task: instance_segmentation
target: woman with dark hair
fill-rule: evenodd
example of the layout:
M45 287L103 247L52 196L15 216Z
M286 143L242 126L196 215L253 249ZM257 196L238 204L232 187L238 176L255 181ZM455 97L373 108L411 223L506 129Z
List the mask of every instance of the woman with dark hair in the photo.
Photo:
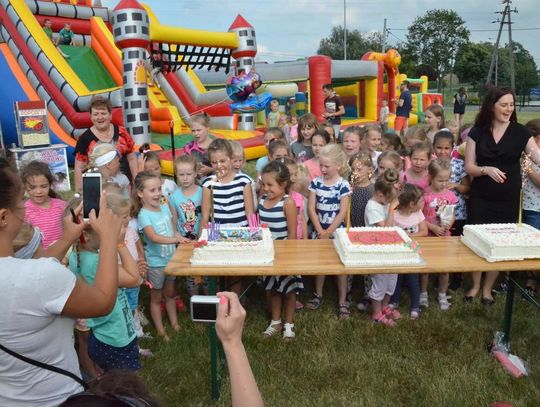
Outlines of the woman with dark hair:
M465 107L468 100L467 90L462 86L454 96L454 101L453 112L455 116L455 120L460 130L463 123L463 118L465 111Z
M469 224L514 223L518 220L520 204L521 172L520 159L523 152L529 154L535 163L540 164L540 151L529 131L517 121L515 109L515 96L510 88L491 87L486 94L479 112L476 117L474 126L470 132L466 147L465 166L466 171L473 179L470 192L469 211ZM491 291L499 272L487 271L482 289L482 301L486 306L494 303ZM473 287L465 294L465 300L469 302L477 295L481 287L481 273L472 273Z
M38 367L19 359L10 351L28 358L56 367L80 377L79 365L74 346L73 335L74 321L71 317L89 318L108 314L114 305L118 286L117 259L117 243L122 221L107 208L103 198L99 218L92 212L90 222L93 228L101 237L99 268L94 285L89 285L81 279L77 279L74 274L55 259L48 258L36 259L19 259L14 257L14 241L23 224L25 213L23 196L24 190L22 183L15 171L0 159L0 269L2 306L0 310L0 344L7 349L0 350L0 406L57 406L67 397L83 389L74 379L62 374Z

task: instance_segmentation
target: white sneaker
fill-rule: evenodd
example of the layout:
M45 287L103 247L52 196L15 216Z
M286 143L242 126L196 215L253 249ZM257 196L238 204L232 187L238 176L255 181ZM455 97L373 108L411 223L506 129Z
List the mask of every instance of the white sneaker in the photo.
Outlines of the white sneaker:
M283 338L286 340L290 340L295 338L295 333L293 329L294 329L294 324L290 323L285 323L284 325Z
M451 304L452 305L448 300L447 296L445 295L443 296L439 295L438 299L439 307L442 311L446 311L451 308Z
M428 308L429 306L428 294L426 293L420 293L419 299L419 303L420 307Z
M142 307L138 307L135 311L135 316L136 314L142 326L145 326L149 324L149 322L147 318L144 313L144 311Z

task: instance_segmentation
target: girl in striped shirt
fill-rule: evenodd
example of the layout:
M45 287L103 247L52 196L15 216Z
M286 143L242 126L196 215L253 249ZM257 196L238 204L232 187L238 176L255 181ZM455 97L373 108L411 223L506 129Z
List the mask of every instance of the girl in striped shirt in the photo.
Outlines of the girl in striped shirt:
M351 192L349 182L344 178L350 173L346 155L339 145L329 144L322 148L319 154L319 159L322 176L314 179L309 186L310 196L309 194L308 209L309 215L314 227L313 238L324 239L331 239L335 230L339 227L343 227L348 205L348 196ZM346 299L348 275L338 275L337 279L338 293L338 319L348 319L350 314L349 305ZM319 309L322 304L325 276L315 276L315 292L313 297L307 304L307 308L314 310Z
M262 169L262 186L264 193L259 202L258 207L261 223L269 226L273 240L296 239L297 217L297 211L296 204L288 195L291 185L290 173L286 165L278 161L272 161ZM264 285L267 292L271 310L271 322L262 335L267 336L272 336L278 333L283 329L283 339L288 340L295 338L293 318L296 306L296 296L303 290L303 284L301 276L266 276L264 280ZM282 306L285 320L283 326L281 321Z

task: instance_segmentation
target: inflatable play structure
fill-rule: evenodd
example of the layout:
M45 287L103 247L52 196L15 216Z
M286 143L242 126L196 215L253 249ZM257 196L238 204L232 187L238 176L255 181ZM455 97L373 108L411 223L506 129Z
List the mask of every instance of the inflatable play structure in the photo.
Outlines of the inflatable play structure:
M239 14L226 32L215 32L162 25L151 10L134 0L120 0L114 10L93 5L93 0L0 0L0 71L3 81L0 91L0 118L6 146L18 143L13 107L15 101L42 100L46 103L52 143L67 144L70 159L77 138L91 123L88 108L93 95L101 95L109 99L113 106L113 123L125 125L139 145L148 141L162 146L163 172L172 174L171 132L176 147L181 147L191 139L185 120L191 115L204 112L209 115L212 135L238 140L245 148L247 160L266 154L262 134L265 123L265 105L271 97L279 100L281 109L297 115L309 111L322 118L323 100L322 85L332 82L346 104L346 117L342 126L377 121L381 102L385 98L390 99L390 111L394 111L393 98L403 77L398 70L400 56L394 49L384 53L368 53L359 61L334 61L324 56L314 56L305 60L283 63L254 65L257 50L255 29ZM67 23L71 24L76 46L55 46L42 29L45 19L51 20L55 34ZM412 80L420 89L413 101L417 110L428 105L434 96L427 95L427 79ZM259 80L255 96L243 91L252 84L255 70Z

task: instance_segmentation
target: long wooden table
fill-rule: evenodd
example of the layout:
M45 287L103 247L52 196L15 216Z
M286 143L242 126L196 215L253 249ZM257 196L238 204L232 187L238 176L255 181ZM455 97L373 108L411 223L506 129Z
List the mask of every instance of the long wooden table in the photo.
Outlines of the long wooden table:
M395 273L436 273L459 272L508 271L524 271L540 269L540 260L489 262L477 255L460 241L460 237L429 237L416 239L420 245L425 263L423 266L391 267L345 267L341 262L331 240L288 240L274 241L275 257L273 266L236 266L232 267L214 266L192 266L190 260L193 250L193 245L180 245L165 270L167 274L182 276L249 276L272 275L321 275Z

